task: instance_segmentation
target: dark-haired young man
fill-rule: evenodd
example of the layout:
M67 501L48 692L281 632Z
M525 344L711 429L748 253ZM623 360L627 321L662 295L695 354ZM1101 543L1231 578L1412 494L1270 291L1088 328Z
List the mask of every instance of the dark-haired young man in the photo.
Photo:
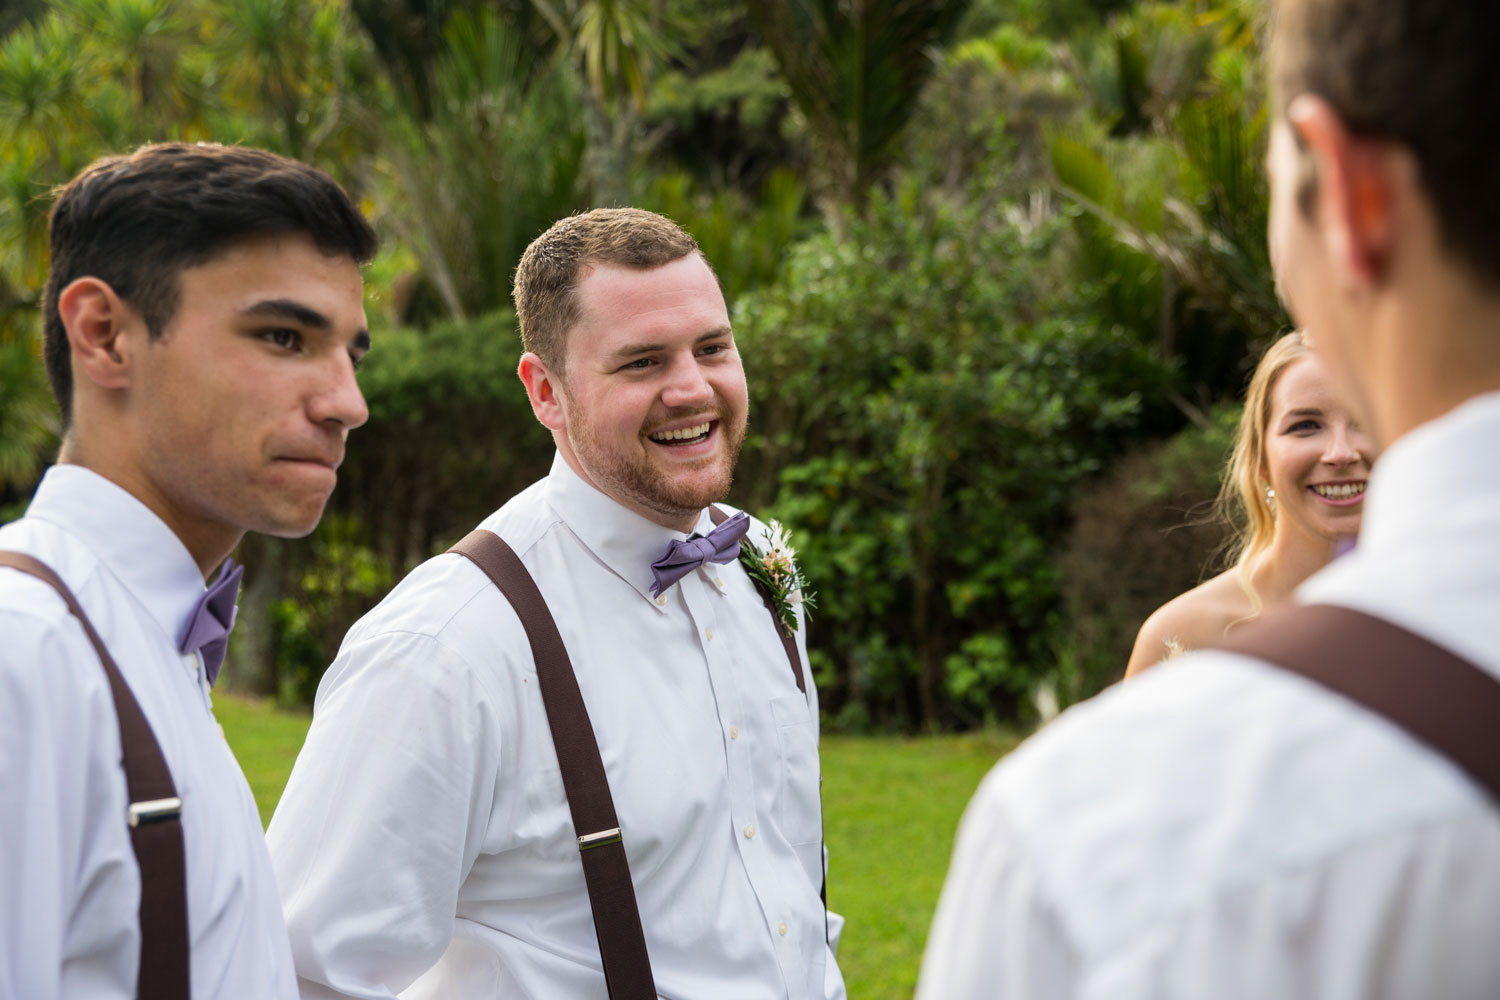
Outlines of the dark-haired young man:
M320 686L311 731L267 834L305 997L482 997L604 999L606 966L620 979L614 997L836 999L845 991L833 954L840 921L823 908L816 699L800 630L784 637L737 557L740 531L764 548L766 528L738 514L716 529L709 506L725 496L746 426L746 381L716 277L690 235L666 218L633 209L607 209L561 220L528 247L516 272L515 295L524 348L518 373L559 451L549 474L482 522L510 545L555 622L589 717L583 727L564 724L556 748L548 720L559 716L525 629L540 624L535 609L519 614L475 562L447 553L420 566L351 631ZM584 798L559 767L588 731L594 737L616 816L593 827L575 827L573 810ZM592 910L584 868L617 864L611 902L634 893L629 905Z
M323 172L271 153L237 147L157 145L95 162L60 191L51 213L51 268L44 301L46 364L65 428L58 464L47 471L24 517L0 529L0 552L23 555L0 571L0 998L269 997L295 997L290 951L253 797L211 713L209 694L233 617L235 574L204 586L247 530L289 537L312 531L333 488L347 432L368 416L353 370L368 346L360 269L376 249L374 233L341 189ZM51 571L78 606L42 578Z
M1066 714L991 773L968 810L929 942L919 996L933 1000L999 997L1489 1000L1500 996L1500 709L1500 261L1500 92L1493 63L1500 48L1500 4L1486 0L1277 0L1271 55L1275 119L1269 154L1272 259L1284 299L1384 453L1369 482L1359 548L1304 584L1298 603L1229 641L1238 651L1191 654Z

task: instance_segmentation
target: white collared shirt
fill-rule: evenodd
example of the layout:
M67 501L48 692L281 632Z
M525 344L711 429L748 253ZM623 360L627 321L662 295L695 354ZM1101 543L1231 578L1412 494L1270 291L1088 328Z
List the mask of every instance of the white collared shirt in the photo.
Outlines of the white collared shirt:
M464 557L446 554L424 563L351 630L319 688L311 731L268 831L304 997L505 997L582 1000L607 996L578 850L573 829L528 642L512 607L477 567ZM740 564L705 564L653 599L651 565L681 533L653 524L596 491L557 458L550 474L482 523L510 542L543 594L567 647L596 735L621 826L657 989L667 998L836 998L844 988L824 935L816 696L800 691L766 608Z
M1203 651L1172 662L1066 713L990 773L967 811L929 942L918 995L925 1000L988 998L1203 998L1495 1000L1500 988L1500 811L1459 769L1388 722L1302 678L1247 658ZM1388 618L1500 674L1500 400L1484 396L1405 436L1383 455L1370 481L1359 547L1305 584L1298 600L1344 605Z
M53 569L72 591L95 627L154 731L182 802L192 994L204 998L288 998L296 996L289 949L253 795L214 718L200 657L177 652L177 639L205 586L187 549L163 522L119 486L79 466L55 466L47 472L23 518L0 529L0 549L27 552ZM0 573L0 1000L134 998L138 972L140 875L129 838L118 723L104 668L76 620L49 585L10 568Z

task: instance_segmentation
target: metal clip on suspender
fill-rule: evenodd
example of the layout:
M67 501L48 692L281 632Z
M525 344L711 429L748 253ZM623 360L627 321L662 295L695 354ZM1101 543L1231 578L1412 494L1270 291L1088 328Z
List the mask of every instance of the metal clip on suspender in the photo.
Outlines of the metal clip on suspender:
M579 836L577 840L580 851L622 842L622 831L618 826L609 830Z
M451 549L476 563L512 604L527 634L575 830L592 830L577 839L610 1000L656 1000L657 996L620 828L598 747L565 646L539 589L511 547L492 532L477 528Z
M180 819L182 802L180 798L172 797L161 799L130 803L128 810L128 824L132 829L140 826Z
M53 588L65 602L96 651L107 676L118 720L129 810L127 820L141 878L140 922L141 944L137 996L154 1000L190 1000L190 975L184 849L180 818L181 804L161 749L136 699L74 595L49 567L27 554L0 551L0 564L38 578Z

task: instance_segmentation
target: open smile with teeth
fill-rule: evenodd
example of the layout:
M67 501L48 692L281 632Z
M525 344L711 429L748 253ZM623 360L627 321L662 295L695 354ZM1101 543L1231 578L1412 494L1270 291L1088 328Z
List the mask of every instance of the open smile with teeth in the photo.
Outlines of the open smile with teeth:
M1309 487L1315 492L1324 498L1336 500L1346 500L1362 495L1367 485L1364 481L1354 483L1336 484L1320 484Z
M661 444L673 445L697 443L707 438L713 425L713 421L706 421L700 424L680 429L655 432L649 435L651 440Z

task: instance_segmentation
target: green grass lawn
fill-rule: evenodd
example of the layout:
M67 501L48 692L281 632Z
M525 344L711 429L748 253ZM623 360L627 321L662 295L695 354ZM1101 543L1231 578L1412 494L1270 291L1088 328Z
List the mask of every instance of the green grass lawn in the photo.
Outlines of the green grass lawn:
M838 956L853 1000L905 1000L912 995L927 931L949 859L956 824L973 790L995 760L1014 745L1014 738L1004 734L983 734L919 738L824 736L822 747L827 845L830 853L829 904L848 919ZM214 709L248 777L264 821L268 821L311 721L307 714L281 712L259 702L219 694Z

